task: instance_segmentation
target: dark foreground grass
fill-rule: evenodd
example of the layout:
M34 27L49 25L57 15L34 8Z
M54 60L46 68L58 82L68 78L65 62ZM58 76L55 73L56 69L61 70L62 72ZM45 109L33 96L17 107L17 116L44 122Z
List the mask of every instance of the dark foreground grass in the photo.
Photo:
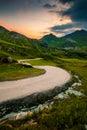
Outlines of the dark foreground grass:
M57 59L56 61L56 65L61 67L78 75L82 81L82 86L75 88L77 89L84 93L84 96L82 97L77 97L73 95L70 96L72 97L62 100L56 100L52 108L50 109L46 109L37 113L32 114L34 115L30 115L26 117L23 119L15 121L9 121L1 122L0 126L0 130L86 130L87 120L87 60L71 59Z
M24 67L24 66L13 63L14 64L0 64L0 81L10 80L14 80L24 78L36 76L40 75L45 73L45 70L41 69L33 68Z

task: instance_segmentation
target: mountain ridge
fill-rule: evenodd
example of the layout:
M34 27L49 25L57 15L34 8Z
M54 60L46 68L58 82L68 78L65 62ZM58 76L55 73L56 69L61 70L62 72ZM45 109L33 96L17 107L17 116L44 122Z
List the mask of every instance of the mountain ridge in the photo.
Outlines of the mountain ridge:
M39 51L45 49L45 50L47 49L51 49L49 48L54 49L54 48L57 49L72 48L81 47L87 47L87 31L82 29L83 30L77 30L72 33L69 34L60 38L51 33L44 36L39 40L35 39L29 38L24 35L14 31L10 31L5 28L2 26L0 26L0 40L2 40L10 43L15 44L22 47L27 47L35 50L36 48L37 52L39 49Z
M77 47L75 46L79 47L83 46L87 46L87 31L82 29L83 30L77 30L72 33L69 34L60 38L55 36L56 35L51 34L53 35L48 34L50 35L45 35L45 38L44 35L41 39L41 41L42 41L47 44L49 45L47 46L54 47L64 48L67 47ZM48 40L49 39L51 40Z
M87 49L87 31L82 30L80 31L76 31L64 37L60 38L55 36L56 35L50 34L46 35L41 39L40 40L29 38L17 32L11 31L8 30L1 26L0 27L0 59L1 57L2 59L3 55L8 56L6 57L10 56L17 59L18 57L21 58L33 58L40 57L49 59L53 59L51 58L55 56L53 55L59 55L61 58L61 54L63 56L75 56L79 57L80 54L80 57L87 57L86 51ZM81 55L81 50L84 53L82 54ZM45 37L45 41L44 39Z

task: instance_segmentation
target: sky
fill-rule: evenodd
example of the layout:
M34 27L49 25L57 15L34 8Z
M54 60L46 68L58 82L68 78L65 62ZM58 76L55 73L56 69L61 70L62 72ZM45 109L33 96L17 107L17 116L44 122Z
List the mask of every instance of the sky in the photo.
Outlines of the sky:
M84 29L87 30L87 0L0 0L0 25L3 26L12 31L14 31L18 32L27 36L27 37L34 38L38 39L50 33L52 33L57 36L60 37L68 34L74 32L72 31Z

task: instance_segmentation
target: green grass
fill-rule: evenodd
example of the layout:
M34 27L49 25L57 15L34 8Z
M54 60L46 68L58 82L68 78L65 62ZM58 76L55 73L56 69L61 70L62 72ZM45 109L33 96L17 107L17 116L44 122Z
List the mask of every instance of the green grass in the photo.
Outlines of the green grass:
M82 81L82 86L77 89L81 89L79 90L84 91L85 94L87 94L87 86L86 88L87 84L87 60L73 59L72 57L71 59L67 58L68 59L60 59L61 63L60 61L60 64L57 65L69 71L73 72L73 73L78 75Z
M45 73L45 70L41 69L33 68L23 67L22 65L14 64L0 64L0 81L10 80L14 80L24 78L36 76L40 75Z
M11 56L16 59L30 58L33 58L37 57L40 52L39 53L39 49L33 48L35 47L30 46L30 44L26 46L23 45L22 47L19 43L19 45L15 43L5 42L7 41L0 40L0 51L6 53L10 56Z
M48 65L53 66L57 65L53 62L49 60L50 61L42 59L38 59L36 60L30 60L28 61L31 65L35 66L34 65L40 66L38 65Z
M40 75L45 73L45 70L41 69L33 68L28 68L24 67L21 65L19 65L14 63L12 64L0 64L0 81L10 80L14 80L24 78L36 76ZM56 65L56 64L50 61L47 61L43 59L39 59L35 60L30 60L26 62L29 62L32 66L37 65L53 65L51 66L55 65Z

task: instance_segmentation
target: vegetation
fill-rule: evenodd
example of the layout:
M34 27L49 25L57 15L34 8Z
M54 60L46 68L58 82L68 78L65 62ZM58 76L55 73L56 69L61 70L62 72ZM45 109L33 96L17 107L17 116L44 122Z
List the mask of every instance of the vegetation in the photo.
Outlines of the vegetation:
M10 80L14 80L24 78L36 76L40 75L45 73L45 70L41 69L24 67L24 66L13 63L11 64L0 64L0 81Z
M87 31L83 30L78 30L80 31L76 31L61 38L58 38L52 34L46 35L40 40L44 42L44 44L48 45L48 47L57 48L68 48L83 47L87 47Z
M27 58L33 58L38 56L39 53L40 52L35 49L30 47L22 46L11 43L4 41L0 40L0 48L1 46L0 50L1 50L0 54L5 54L14 58L14 59L18 59L22 58L22 59L26 57ZM36 51L36 55L35 53Z
M78 87L74 88L80 91L85 95L81 97L79 97L72 95L68 98L63 100L55 100L54 104L53 104L52 108L43 110L38 113L34 113L31 115L27 115L24 119L18 120L8 120L1 122L0 123L0 130L52 130L86 130L87 128L87 31L81 30L82 31L77 31L60 39L56 37L51 34L44 37L40 40L40 41L27 38L24 36L15 32L11 32L7 30L2 27L0 27L0 62L7 57L11 57L14 59L29 58L33 58L40 57L44 59L31 60L27 61L33 65L52 65L60 67L72 72L74 74L78 75L82 81L82 85ZM5 63L1 63L0 66L0 80L8 80L33 76L44 73L44 70L40 70L32 68L27 68L20 65L18 65L14 63L9 64Z
M35 59L37 60L31 60L27 61L32 65L34 66L34 65L38 66L38 65L42 66L40 65L49 65L53 66L56 65L56 64L49 60L39 59Z
M38 129L42 130L46 129L47 130L81 130L85 130L85 126L87 123L87 79L86 81L87 73L87 60L73 59L66 59L60 58L60 59L56 61L56 65L66 69L69 71L71 71L79 76L82 81L82 86L81 86L75 89L81 90L80 91L85 94L84 95L83 97L77 97L73 95L70 96L72 97L62 100L56 100L54 104L51 109L46 109L37 113L32 114L34 115L29 115L23 119L15 121L8 121L2 122L1 126L0 124L0 129L3 130L7 129L20 130L38 130ZM30 61L33 62L37 64L37 62L35 59L34 61ZM38 63L42 62L42 60L39 60ZM30 122L34 121L33 122L33 123Z

